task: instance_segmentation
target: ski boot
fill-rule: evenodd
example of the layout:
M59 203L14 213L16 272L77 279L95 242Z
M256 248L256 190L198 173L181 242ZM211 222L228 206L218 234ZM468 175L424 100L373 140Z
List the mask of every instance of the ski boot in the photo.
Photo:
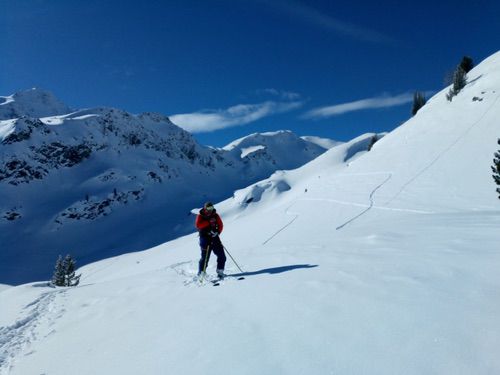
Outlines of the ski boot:
M216 271L218 279L221 280L223 280L226 275L224 274L224 270L222 269L217 269Z

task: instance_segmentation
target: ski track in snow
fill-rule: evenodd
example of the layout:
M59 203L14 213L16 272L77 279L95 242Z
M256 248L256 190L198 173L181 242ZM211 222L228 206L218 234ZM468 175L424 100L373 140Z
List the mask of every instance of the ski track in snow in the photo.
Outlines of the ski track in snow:
M20 356L23 352L26 357L34 352L28 350L32 344L40 338L46 337L56 332L52 328L56 320L60 318L65 312L64 308L58 309L54 302L58 294L65 294L66 290L46 292L24 307L23 311L29 310L27 314L24 318L17 320L13 325L0 327L0 375L8 375L11 369L15 366L16 358Z
M188 285L192 284L196 281L195 279L196 273L194 270L194 266L193 261L184 261L186 262L181 262L173 264L166 268L174 270L177 274L185 279L184 281L184 285Z
M389 204L399 196L405 189L409 185L428 170L439 160L445 155L460 141L465 138L466 135L483 120L483 119L491 110L495 105L500 97L498 94L491 106L483 113L479 119L471 124L462 134L458 136L456 140L453 142L440 153L426 166L404 184L401 188L390 200L385 203L385 206Z
M167 269L172 269L180 276L184 279L183 283L185 287L186 286L197 285L195 286L201 287L207 285L213 285L214 282L221 284L228 278L234 278L229 273L224 280L220 280L217 276L211 275L207 273L201 281L197 276L198 268L198 261L185 261L183 262L176 263L167 267ZM237 272L229 270L230 273ZM226 272L228 269L226 266Z
M336 226L336 230L339 230L343 228L365 214L374 207L374 195L379 188L380 188L388 182L392 177L392 173L390 173L387 177L383 182L373 189L369 196L369 200L370 202L368 207L360 213L357 215L348 220L344 223L337 227Z
M174 270L179 276L184 278L183 284L186 286L193 285L202 286L206 284L205 281L210 281L208 282L214 281L212 277L206 274L203 280L201 281L197 278L197 274L198 268L197 262L193 261L184 261L186 262L181 262L171 265L166 268Z
M277 231L262 243L262 245L265 245L275 237L281 232L293 223L299 216L298 214L294 214L295 216L291 221L286 224ZM288 211L298 200L288 207L285 211L286 214L290 214Z
M300 198L293 202L284 212L289 215L295 215L288 223L283 226L261 244L265 245L274 238L281 232L288 227L299 217L299 213L290 213L289 209L299 201L321 201L346 205L361 207L366 207L363 211L345 222L336 228L337 231L343 228L365 214L373 208L383 210L396 211L409 212L423 214L429 214L433 212L428 211L416 210L401 208L392 208L377 206L374 205L374 195L378 189L379 189L389 181L392 177L392 172L373 172L369 173L360 173L345 175L338 175L341 176L349 176L372 175L388 174L387 178L370 192L368 205L358 203L322 198Z
M308 198L300 200L307 201L319 201L338 204L357 207L366 208L370 207L370 204L357 203L332 199ZM430 211L402 208L386 207L382 206L372 205L371 208L380 210L400 212L404 212L420 214L432 214L436 211Z

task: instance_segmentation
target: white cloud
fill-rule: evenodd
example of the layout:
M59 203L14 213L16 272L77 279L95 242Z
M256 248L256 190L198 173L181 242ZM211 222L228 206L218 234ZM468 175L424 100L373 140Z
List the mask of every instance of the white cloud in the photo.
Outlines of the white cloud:
M285 100L297 100L301 98L300 94L294 92L288 91L279 90L274 88L265 88L267 89L257 90L257 94L265 94L275 96Z
M266 102L254 104L240 104L224 109L204 111L184 114L178 114L169 116L170 120L175 124L190 132L195 133L209 132L226 128L244 125L274 114L286 112L300 107L303 103L299 101L287 102L266 101Z
M330 117L343 114L349 112L371 109L391 107L402 105L413 101L413 93L405 93L395 96L389 96L385 95L379 97L369 98L351 102L328 106L316 108L307 112L303 117L310 119L318 119Z

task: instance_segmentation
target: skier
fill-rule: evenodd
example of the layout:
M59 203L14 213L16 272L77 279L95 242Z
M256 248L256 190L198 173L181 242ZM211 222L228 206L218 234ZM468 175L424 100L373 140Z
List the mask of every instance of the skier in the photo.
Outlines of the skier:
M226 259L223 246L219 237L219 235L223 229L223 224L221 219L216 210L211 202L207 202L196 217L195 224L196 227L199 232L199 243L201 250L201 257L199 262L198 275L199 277L205 272L210 256L210 252L214 252L217 257L217 275L220 279L224 278L224 270Z

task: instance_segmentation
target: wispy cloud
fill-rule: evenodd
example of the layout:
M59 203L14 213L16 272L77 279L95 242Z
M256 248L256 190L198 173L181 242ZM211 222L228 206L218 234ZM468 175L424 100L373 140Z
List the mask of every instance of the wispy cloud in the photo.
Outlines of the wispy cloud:
M319 107L311 110L304 114L302 118L313 119L320 119L340 115L349 112L372 109L392 107L402 105L413 101L413 94L409 92L394 96L386 95L339 104L329 106Z
M299 93L288 91L280 90L273 88L268 88L264 89L258 90L255 92L259 95L264 95L262 94L278 97L284 100L298 100L302 97Z
M266 102L254 104L241 104L230 107L226 109L212 110L208 110L191 113L171 115L169 117L173 123L190 132L195 133L209 132L226 128L244 125L275 114L287 112L300 107L303 103L299 101L284 102L266 101Z
M330 15L326 14L311 6L295 0L275 0L271 2L263 2L267 5L271 6L310 23L345 36L353 38L362 41L379 44L393 44L397 41L392 37L377 31L361 26L342 21Z

